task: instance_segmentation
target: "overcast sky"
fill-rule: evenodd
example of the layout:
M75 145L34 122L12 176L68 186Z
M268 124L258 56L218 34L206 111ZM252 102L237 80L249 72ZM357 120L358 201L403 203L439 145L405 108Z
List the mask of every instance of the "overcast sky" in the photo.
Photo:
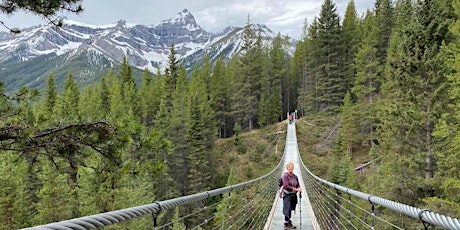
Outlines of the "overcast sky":
M187 9L194 15L197 22L202 28L209 32L220 32L227 26L245 26L249 14L251 23L264 24L275 32L279 32L284 35L288 35L296 39L300 38L302 26L306 18L310 23L314 16L319 14L323 0L192 0L83 0L84 13L77 15L66 14L65 16L70 19L88 24L99 25L110 24L122 19L129 23L135 23L147 25L154 25L158 23L162 20L171 18L184 9ZM8 26L13 27L24 28L45 23L47 22L36 16L24 13L18 13L10 17L1 14L0 20L4 21ZM354 0L358 15L362 15L368 9L372 9L375 1L371 0ZM344 12L349 0L333 0L336 4L339 16L343 19Z

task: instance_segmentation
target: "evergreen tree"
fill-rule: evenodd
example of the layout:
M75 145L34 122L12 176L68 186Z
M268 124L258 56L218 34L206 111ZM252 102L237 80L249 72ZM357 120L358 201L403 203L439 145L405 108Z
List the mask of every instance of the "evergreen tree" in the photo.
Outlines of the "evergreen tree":
M174 92L179 72L178 70L180 65L179 66L179 61L176 57L176 53L174 44L171 44L170 51L168 57L168 67L165 69L165 73L167 77L166 80L167 87L170 91L170 96L172 92Z
M360 139L357 138L358 134L358 125L355 121L356 116L354 106L351 100L351 94L347 93L344 99L344 103L342 107L341 116L341 127L339 136L340 146L340 153L347 156L351 158L353 157L353 148L359 143L355 143Z
M156 125L158 125L161 130L168 130L168 125L171 119L172 97L176 89L176 84L179 72L178 71L179 67L178 63L180 62L176 58L176 54L174 44L172 44L170 50L168 58L168 67L166 68L164 78L162 82L160 79L160 83L161 89L159 90L161 93L161 97L158 111L156 115Z
M110 110L110 92L107 77L103 77L101 81L101 88L99 92L100 100L100 104L95 108L99 108L101 113L102 117L106 117L109 114ZM110 78L110 72L108 75L109 75Z
M101 104L99 95L98 94L98 90L100 90L100 84L97 84L93 86L86 86L82 94L81 95L81 99L79 105L79 110L82 116L82 119L95 120L102 118L101 111L99 110L93 108L96 108Z
M343 38L344 50L343 61L344 77L347 85L346 88L347 92L351 88L355 77L355 70L353 65L356 54L357 49L357 45L359 37L358 27L359 21L356 10L355 5L353 0L350 0L347 6L343 22L343 27L342 29L343 33L342 40Z
M172 230L185 230L187 229L185 225L179 218L180 218L179 213L179 208L175 208L174 213L173 221L174 221L172 228Z
M447 108L448 101L445 83L445 58L440 52L441 44L450 42L448 31L449 17L448 8L442 7L442 1L417 1L413 7L410 1L397 3L397 28L390 41L390 47L387 59L387 70L386 77L382 90L385 97L379 115L381 125L379 130L380 138L379 142L385 147L385 155L386 163L394 168L385 176L402 183L396 187L386 186L385 190L390 189L396 192L396 197L390 195L390 199L398 200L404 197L403 203L416 205L419 198L434 196L437 192L433 185L433 177L436 171L434 154L436 145L441 141L433 136L433 131L441 115Z
M200 102L196 93L197 92L191 92L190 107L190 117L187 123L187 146L188 150L187 157L187 162L188 166L187 171L187 194L194 194L209 190L210 186L212 170L208 165L212 165L209 157L211 156L210 151L206 146L205 125L205 117L200 108ZM197 210L201 210L204 205L203 201L187 206L187 213L195 213L194 218L186 221L186 226L195 226L206 218L202 212L197 212Z
M249 17L248 15L248 20L244 28L243 37L243 44L241 48L240 55L241 65L240 70L235 77L233 84L233 86L236 91L233 95L233 109L237 120L242 126L244 130L252 130L257 120L257 109L259 97L260 84L258 76L260 76L261 70L260 62L257 60L260 56L261 48L260 34L258 37L253 29L254 25L250 23Z
M118 73L118 77L123 87L127 87L130 85L134 85L132 86L136 87L135 79L134 78L131 67L128 62L126 56L124 56L123 59L123 61L121 65L121 69L119 75Z
M216 112L213 110L212 106L214 103L213 99L210 94L211 65L210 64L207 56L204 57L203 63L198 70L197 77L191 79L190 84L190 94L192 95L196 94L200 108L201 113L204 119L204 131L205 143L206 147L210 150L214 148L215 138L217 134L216 131L216 121L215 116Z
M79 118L79 114L78 107L79 109L80 92L79 88L72 74L70 73L67 78L64 85L64 91L60 99L60 101L58 107L58 112L59 116L65 118L66 121L77 121Z
M376 116L375 115L375 101L378 96L381 82L379 75L381 74L381 64L378 60L376 47L378 34L375 28L375 17L371 12L367 12L365 18L361 21L360 28L361 34L363 34L360 47L359 47L354 60L354 66L356 73L353 86L351 91L356 99L356 105L355 110L358 114L357 115L360 128L361 126L362 142L370 145L373 140L373 133L375 129Z
M315 41L318 48L318 53L315 54L318 61L315 69L318 74L316 78L316 93L315 97L318 104L319 111L324 111L337 112L342 102L346 92L348 84L344 74L342 58L344 51L342 36L342 29L335 5L331 0L325 0L322 5L320 14L318 20Z
M210 78L210 87L209 85L210 93L210 98L212 102L212 108L215 112L215 120L218 127L218 137L223 138L227 137L231 134L228 131L231 117L230 114L230 86L229 77L226 72L226 67L224 62L222 59L218 59L214 66L213 72Z
M209 165L213 165L213 152L216 133L216 125L214 117L215 112L212 109L212 100L207 92L209 75L209 68L207 63L205 62L202 67L197 71L195 75L192 75L189 87L190 97L189 106L189 119L187 129L187 140L189 151L188 155L196 155L200 163L199 168L198 172L202 174L203 177L208 179L200 179L200 183L205 184L200 187L210 188L213 184L214 178L211 176L215 175L214 170L204 166ZM188 161L192 165L197 163L195 162ZM197 186L192 183L189 186ZM189 170L193 168L192 166Z
M42 164L39 176L42 186L38 192L38 198L40 199L37 205L38 214L34 216L34 224L36 225L50 223L72 218L72 212L73 206L68 204L69 199L73 199L75 197L69 196L71 188L67 184L67 176L59 172L51 162L45 161Z
M143 73L143 78L138 93L138 97L140 101L140 112L144 125L149 126L153 124L154 117L157 111L157 106L156 99L154 92L153 86L154 84L151 72L146 69L145 69Z
M138 96L137 91L136 83L133 75L131 67L127 61L126 57L124 57L120 72L118 75L119 83L120 81L121 97L122 103L124 103L125 109L136 116L136 117L140 118L140 104Z
M436 126L435 136L444 140L437 145L437 151L435 152L436 164L438 171L434 176L434 181L438 182L437 185L441 192L438 196L424 199L430 209L448 216L460 216L460 197L458 192L460 188L460 176L458 173L458 165L460 165L459 148L459 126L460 123L458 106L460 99L460 95L458 90L460 86L459 76L460 72L460 1L454 0L451 7L455 10L454 22L451 24L450 29L454 39L452 43L445 45L443 51L449 58L447 62L451 72L447 77L449 96L451 100L449 105L449 109L442 116L441 120ZM448 1L442 1L444 6L448 6Z
M283 99L282 84L287 73L286 56L281 35L279 32L276 38L275 38L269 51L267 68L268 70L266 76L262 80L262 85L261 92L262 96L259 103L259 124L263 125L270 125L281 120L283 116L283 107L282 103ZM289 98L289 85L285 83L286 89L285 96ZM266 55L258 57L261 59Z
M386 63L387 50L389 46L389 43L392 31L395 21L393 2L392 0L376 0L375 5L375 23L372 29L377 31L377 42L375 46L377 50L376 56L379 63Z
M178 191L181 196L187 195L188 182L187 174L189 165L187 159L187 140L186 133L187 135L186 125L189 115L189 85L187 81L186 71L185 68L181 67L176 82L176 88L173 94L173 97L169 130L165 131L171 138L174 148L173 153L168 158L168 168L169 174L173 177L175 184L174 186ZM194 74L192 74L191 78L195 78Z
M239 210L237 205L235 204L240 203L242 197L241 193L240 195L237 191L232 191L228 196L224 196L217 208L214 221L216 228L224 229L229 226L233 224L225 221L232 219L229 217L236 215L236 214ZM230 170L230 172L227 181L226 186L230 186L236 184L237 181L236 176L234 170Z
M296 49L296 53L299 52L299 57L294 56L294 66L300 66L302 67L300 80L301 84L301 88L299 89L298 106L302 114L312 112L318 112L319 110L317 97L318 93L318 85L319 61L318 57L319 55L318 24L318 19L315 17L311 25L307 28L306 32L307 36L303 40L302 42L297 45Z
M292 60L292 75L296 77L299 81L297 87L298 95L297 100L297 107L296 107L299 112L300 117L305 115L305 114L308 101L307 100L308 93L307 86L308 88L307 81L307 45L309 41L308 26L307 20L305 20L304 25L302 31L302 36L301 40L297 42L295 51Z
M48 80L47 89L45 94L44 105L45 109L49 115L52 114L55 109L55 106L57 102L58 96L54 79L54 75L50 74Z
M0 229L17 229L24 228L32 224L31 216L33 216L36 211L35 204L33 198L34 198L28 190L27 184L28 172L28 167L27 162L23 159L19 159L12 152L3 152L0 155L0 180L1 187L0 188Z
M229 117L230 115L228 131L229 136L233 135L233 128L235 123L242 119L239 118L240 112L241 103L240 105L241 97L241 76L240 59L238 55L234 55L229 61L227 65L227 75L229 79L229 90L232 92L229 96Z

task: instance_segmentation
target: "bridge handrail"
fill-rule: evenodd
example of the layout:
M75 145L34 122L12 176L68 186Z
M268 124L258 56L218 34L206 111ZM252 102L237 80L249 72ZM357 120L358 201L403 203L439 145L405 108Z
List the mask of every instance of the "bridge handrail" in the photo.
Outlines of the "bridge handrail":
M155 202L148 204L129 208L107 212L83 217L66 220L28 228L24 230L58 230L81 229L92 229L104 227L114 224L134 219L142 216L158 214L162 210L171 209L180 206L200 201L245 187L246 186L253 184L273 175L280 176L282 169L282 163L284 160L284 154L282 159L272 171L258 178L237 184L225 187L190 195L184 196L163 201Z
M369 194L364 193L359 191L336 184L323 179L311 173L300 158L301 164L308 174L318 181L329 186L353 196L369 201L372 204L376 204L387 208L402 214L418 219L423 222L447 229L460 229L460 221L456 218L445 216L431 211L427 209L422 209L393 201Z

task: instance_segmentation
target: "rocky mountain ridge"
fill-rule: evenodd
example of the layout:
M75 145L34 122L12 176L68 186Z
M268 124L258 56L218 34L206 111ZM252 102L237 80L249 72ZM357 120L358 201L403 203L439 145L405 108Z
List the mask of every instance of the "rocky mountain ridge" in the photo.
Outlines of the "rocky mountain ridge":
M50 25L36 26L24 29L21 34L15 35L5 32L0 32L0 80L6 82L7 92L23 86L38 88L44 88L48 74L54 74L59 89L68 74L72 73L81 87L99 80L107 70L116 66L126 57L129 64L139 70L148 69L155 74L158 69L162 70L166 67L171 45L174 44L178 59L182 60L186 68L192 68L207 53L212 61L220 57L229 58L239 51L242 41L243 28L229 26L224 31L217 33L210 33L201 28L196 22L194 16L186 8L172 18L164 20L155 25L130 24L123 20L108 25L98 26L85 24L73 21L66 21L64 27L56 28ZM264 25L255 25L255 29L260 30L264 40L270 41L277 35Z

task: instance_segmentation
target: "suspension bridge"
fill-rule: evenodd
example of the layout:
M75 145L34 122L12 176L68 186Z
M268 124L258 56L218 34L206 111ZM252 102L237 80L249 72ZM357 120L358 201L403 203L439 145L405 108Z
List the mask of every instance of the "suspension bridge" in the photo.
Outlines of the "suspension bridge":
M139 206L47 224L25 229L44 230L79 230L101 228L112 225L118 225L142 219L151 223L151 229L169 229L188 218L200 215L204 220L187 229L253 229L276 230L283 229L284 217L282 213L282 200L279 195L278 179L285 170L285 162L293 162L295 166L294 173L298 176L303 192L298 195L298 205L292 216L292 222L299 230L338 229L456 229L460 230L460 221L456 218L442 215L426 209L422 209L361 192L335 184L318 177L309 171L300 157L295 128L295 123L288 124L286 142L283 157L279 163L270 173L255 179L234 185L204 192ZM166 223L159 223L158 218L162 212L180 207L185 207L191 205L202 207L198 211L172 220ZM386 218L384 213L395 213L399 218ZM212 197L222 197L221 202L209 202ZM139 229L132 227L123 227L120 229Z

